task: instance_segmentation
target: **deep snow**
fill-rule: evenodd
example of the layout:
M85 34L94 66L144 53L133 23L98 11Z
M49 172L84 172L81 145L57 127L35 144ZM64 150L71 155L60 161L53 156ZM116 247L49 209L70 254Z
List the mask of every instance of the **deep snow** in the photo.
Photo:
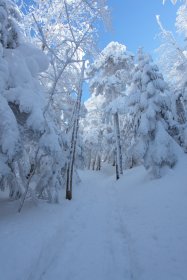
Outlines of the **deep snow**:
M47 204L43 202L35 203L31 201L27 201L21 213L17 214L18 202L10 202L1 191L0 196L0 280L55 280L59 279L68 280L187 280L187 274L187 177L187 159L183 158L175 169L169 172L164 178L157 180L150 180L144 168L140 167L126 171L120 181L116 182L113 168L106 166L100 172L80 171L82 183L75 187L73 201L64 200L58 205Z

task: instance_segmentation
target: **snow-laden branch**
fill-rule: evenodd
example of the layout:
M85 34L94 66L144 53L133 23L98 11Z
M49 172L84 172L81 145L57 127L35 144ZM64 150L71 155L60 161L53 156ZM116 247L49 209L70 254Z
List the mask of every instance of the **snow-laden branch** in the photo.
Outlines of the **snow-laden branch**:
M177 51L180 57L185 64L186 62L186 58L183 52L179 46L178 45L172 33L172 32L169 31L164 28L162 23L160 19L160 15L156 15L156 19L159 26L163 35L166 39Z

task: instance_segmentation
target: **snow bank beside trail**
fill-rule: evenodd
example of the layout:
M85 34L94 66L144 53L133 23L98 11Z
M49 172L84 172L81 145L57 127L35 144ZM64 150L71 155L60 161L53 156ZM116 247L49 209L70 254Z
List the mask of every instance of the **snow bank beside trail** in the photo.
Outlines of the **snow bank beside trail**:
M0 192L0 279L5 280L30 280L37 279L46 266L47 267L53 257L59 249L59 243L63 237L72 216L75 211L77 202L79 204L78 200L70 202L64 199L62 204L57 205L46 203L41 201L36 204L32 201L26 201L21 213L16 212L19 206L18 201L10 201L6 196L4 192ZM76 197L80 197L78 193Z
M135 261L133 270L135 274L133 279L144 280L186 280L187 278L187 199L187 159L185 155L179 162L174 170L170 170L166 176L158 180L149 180L145 170L141 167L132 170L126 171L123 177L115 186L119 210L124 228L129 236L129 246L132 257Z

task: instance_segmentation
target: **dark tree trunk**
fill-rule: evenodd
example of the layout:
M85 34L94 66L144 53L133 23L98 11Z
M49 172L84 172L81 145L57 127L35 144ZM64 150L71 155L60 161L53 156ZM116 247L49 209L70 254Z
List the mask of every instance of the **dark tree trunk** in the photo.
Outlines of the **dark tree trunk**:
M116 169L116 180L118 180L120 178L119 173L119 167L117 159L117 153L116 156L116 167L115 165Z
M74 114L74 118L72 135L71 140L70 155L69 160L67 165L67 169L66 190L66 199L71 200L72 198L72 192L73 178L74 164L75 160L76 148L78 133L79 125L80 111L81 105L82 91L82 87L84 75L85 65L85 61L83 61L83 65L82 65L80 81L78 91L76 105Z
M114 115L114 126L116 142L116 164L118 171L118 176L116 172L116 178L119 177L119 173L122 174L123 174L123 170L122 161L123 163L122 156L121 145L120 136L119 119L119 118L117 111Z
M97 157L96 166L96 170L98 170L96 171L101 170L101 158L99 154Z

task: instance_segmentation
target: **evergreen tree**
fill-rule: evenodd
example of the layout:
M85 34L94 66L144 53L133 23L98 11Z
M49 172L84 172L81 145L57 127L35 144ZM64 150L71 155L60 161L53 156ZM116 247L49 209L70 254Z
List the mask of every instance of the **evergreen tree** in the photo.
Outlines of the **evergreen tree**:
M115 145L113 148L113 153L115 158L116 168L116 178L119 179L120 173L123 174L123 168L122 153L120 135L120 124L118 112L118 104L117 100L124 92L129 81L131 71L133 67L133 56L127 51L125 46L120 44L116 42L111 42L101 53L97 58L90 68L88 72L90 78L90 87L92 94L104 96L104 106L105 114L108 114L108 120L113 123L115 140ZM113 119L112 121L111 116Z
M0 143L1 172L1 185L3 189L9 188L11 198L17 198L21 197L21 206L27 195L47 196L50 201L57 200L57 184L60 168L64 163L62 159L63 148L63 144L57 132L57 128L50 113L46 114L45 110L47 103L44 91L37 77L39 73L46 70L48 66L48 61L46 57L42 52L32 45L26 42L24 35L20 27L21 17L12 1L6 1L0 1L0 27L1 33L0 42L0 57L1 63L0 70L1 74L0 97L0 107L1 121L0 128L1 132ZM35 189L30 189L30 181L35 173ZM45 180L41 182L41 177L46 173ZM40 186L38 189L38 181L40 181Z
M172 101L172 105L173 117L174 121L173 123L173 127L170 133L185 151L187 151L187 144L186 140L187 130L187 117L186 113L187 107L187 96L186 92L187 78L186 80L187 72L187 56L186 43L187 29L186 20L187 2L182 0L182 4L179 8L177 12L176 23L175 23L178 33L184 35L185 43L183 46L180 42L179 44L171 32L165 29L162 24L158 15L157 17L157 21L161 30L162 43L158 50L159 56L158 62L166 78L169 85L171 94L170 97Z
M154 177L159 177L162 175L162 171L165 166L172 167L175 165L177 159L176 154L177 145L168 133L170 127L171 115L171 111L169 99L167 92L167 85L163 79L162 75L160 74L157 66L153 64L150 56L143 53L141 48L138 53L138 62L134 71L132 83L128 91L129 97L128 105L129 107L129 112L133 119L134 140L134 144L129 151L131 155L132 164L144 164L145 168L149 169Z

